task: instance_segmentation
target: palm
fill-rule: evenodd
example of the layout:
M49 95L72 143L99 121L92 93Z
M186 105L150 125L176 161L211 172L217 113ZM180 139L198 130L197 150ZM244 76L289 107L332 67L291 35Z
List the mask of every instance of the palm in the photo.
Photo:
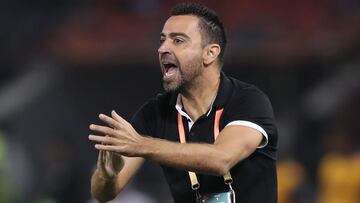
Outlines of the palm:
M99 153L98 161L97 165L99 170L101 170L102 175L106 178L110 178L114 177L119 173L122 168L124 163L123 158L119 155L115 153L111 152L105 151L100 150Z

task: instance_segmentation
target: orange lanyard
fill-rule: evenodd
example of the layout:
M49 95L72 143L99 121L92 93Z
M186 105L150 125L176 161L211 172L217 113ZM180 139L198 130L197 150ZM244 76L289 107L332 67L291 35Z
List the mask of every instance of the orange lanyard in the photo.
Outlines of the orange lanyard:
M219 134L219 124L221 116L223 112L223 109L218 109L215 114L214 127L214 141L216 140ZM180 141L182 143L186 143L186 140L184 127L183 123L182 116L179 112L178 114L178 129ZM196 175L194 172L188 171L191 183L192 189L197 190L200 186ZM223 177L226 184L231 184L232 182L232 178L230 174L230 171L223 176Z
M178 128L180 140L181 143L186 143L186 140L184 128L182 117L180 113L178 113ZM220 109L216 111L214 123L214 140L216 140L216 139L219 134L219 124L220 118L223 112L223 109Z

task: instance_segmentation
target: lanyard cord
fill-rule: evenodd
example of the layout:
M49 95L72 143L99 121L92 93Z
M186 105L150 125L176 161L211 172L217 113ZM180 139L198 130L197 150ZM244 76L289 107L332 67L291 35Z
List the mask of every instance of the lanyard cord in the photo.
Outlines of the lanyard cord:
M182 143L186 143L185 131L184 128L182 117L180 113L178 113L178 129L180 141ZM223 109L218 109L215 114L214 127L214 140L216 140L219 134L219 125L221 114L222 116ZM200 185L197 178L196 173L189 171L188 172L191 183L191 186L193 190L197 190L200 186ZM228 172L222 177L224 178L224 182L229 185L232 183L232 178L230 172Z

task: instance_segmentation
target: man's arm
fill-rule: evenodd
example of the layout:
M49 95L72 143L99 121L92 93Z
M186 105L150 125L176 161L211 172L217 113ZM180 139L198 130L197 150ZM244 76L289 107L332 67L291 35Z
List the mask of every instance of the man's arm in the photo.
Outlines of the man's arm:
M144 145L142 155L147 158L154 160L166 165L191 171L221 176L228 172L233 166L253 153L262 140L262 134L256 130L248 127L232 125L234 126L228 126L222 130L214 144L196 143L191 143L183 144L161 140L162 139L146 138L141 145Z
M88 136L90 140L100 143L105 143L94 145L97 149L115 152L128 156L137 156L152 159L162 164L186 170L215 175L223 175L231 169L236 164L250 155L260 143L263 137L260 132L249 127L233 125L227 127L222 130L218 138L214 144L182 144L154 138L141 136L135 131L129 123L118 115L113 110L112 118L101 114L99 118L110 126L116 126L116 129L104 126L96 125L91 125L90 129L110 136L107 137L92 135Z
M100 150L98 160L97 167L91 179L91 195L95 198L100 202L106 202L115 198L118 193L120 192L136 173L143 163L145 159L137 157L132 158L119 155L112 152L107 152Z

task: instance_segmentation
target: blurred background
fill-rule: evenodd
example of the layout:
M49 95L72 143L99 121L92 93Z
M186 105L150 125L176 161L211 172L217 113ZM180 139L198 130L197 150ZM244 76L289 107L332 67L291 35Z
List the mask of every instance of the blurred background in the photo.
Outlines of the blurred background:
M87 138L89 124L98 122L97 115L115 110L129 120L134 112L148 99L162 91L161 78L157 57L159 34L172 6L179 1L173 0L52 0L1 0L0 5L0 160L0 203L90 203L95 202L90 195L90 178L96 164L97 152ZM226 74L256 85L269 96L273 104L280 134L278 159L279 203L360 203L360 197L360 45L360 1L356 0L274 0L270 1L256 0L198 1L217 11L227 30L228 40L224 70ZM159 166L149 160L126 190L118 197L117 202L140 203L171 202L170 194Z

